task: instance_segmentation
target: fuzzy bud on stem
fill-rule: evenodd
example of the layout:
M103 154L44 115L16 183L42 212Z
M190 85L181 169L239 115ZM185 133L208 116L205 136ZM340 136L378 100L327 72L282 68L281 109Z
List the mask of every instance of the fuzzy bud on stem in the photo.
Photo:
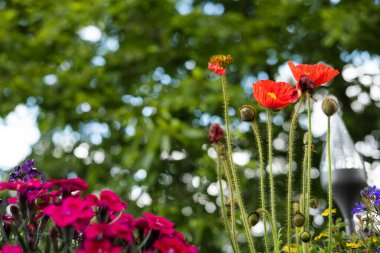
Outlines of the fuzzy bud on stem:
M293 217L293 220L292 220L295 227L302 227L304 225L305 221L305 217L304 215L300 213L296 213Z
M311 234L309 232L305 231L300 234L300 238L302 242L307 243L311 240Z
M322 107L323 112L329 117L336 113L338 110L338 105L336 101L333 99L328 97L323 100Z
M255 226L260 220L260 216L258 212L253 212L249 214L248 218L248 222L250 226Z
M255 110L252 106L247 105L243 105L239 110L239 115L240 119L246 122L251 122L255 121L256 116L257 114Z

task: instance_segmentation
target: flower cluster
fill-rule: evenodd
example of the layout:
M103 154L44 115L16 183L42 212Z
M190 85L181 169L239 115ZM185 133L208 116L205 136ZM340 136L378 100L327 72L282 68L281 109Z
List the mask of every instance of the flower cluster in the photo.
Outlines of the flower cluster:
M215 55L211 57L209 62L208 64L208 68L216 74L222 76L223 74L224 76L226 72L225 68L227 64L228 65L232 63L232 59L231 55Z
M45 177L35 169L34 161L28 161L23 165L17 166L11 174L9 182L0 182L0 191L16 191L17 197L8 198L2 202L0 207L3 229L0 230L4 245L0 252L41 252L41 248L56 252L60 251L82 253L104 252L117 253L121 252L164 253L195 253L199 250L194 246L187 243L183 235L174 229L174 223L162 217L149 213L144 213L142 217L136 219L130 214L124 212L127 207L126 203L122 201L118 195L109 190L102 190L98 196L92 194L84 195L83 192L87 190L87 183L80 178L59 180L53 179L46 181ZM9 208L10 214L4 211ZM34 177L41 177L42 180Z
M378 246L378 242L380 239L380 208L380 189L377 189L376 186L369 186L360 191L360 193L362 200L356 203L354 208L351 213L356 217L358 221L357 224L359 228L358 233L361 237L362 244L366 244L366 248L373 248L375 252L380 252L380 247Z
M376 233L376 234L380 235L380 231L378 227L378 223L380 218L380 214L379 210L380 204L380 189L376 189L376 186L369 186L360 191L362 199L361 201L355 203L355 207L351 213L357 217L360 225L363 230L368 234L372 234Z

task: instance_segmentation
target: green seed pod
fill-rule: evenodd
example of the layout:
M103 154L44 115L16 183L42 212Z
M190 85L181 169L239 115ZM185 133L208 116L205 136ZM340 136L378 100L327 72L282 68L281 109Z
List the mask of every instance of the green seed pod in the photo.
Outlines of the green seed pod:
M250 226L254 226L259 222L260 218L260 217L259 213L255 212L253 212L249 214L248 219L248 223L249 221Z
M310 198L310 207L314 209L318 208L318 200L316 198L312 198L311 200Z
M308 132L306 132L303 137L303 144L306 145L307 145L308 141Z
M302 242L306 243L310 242L311 238L311 236L309 232L305 231L300 234L300 238Z
M294 226L297 227L302 227L304 225L305 221L305 217L304 215L300 213L296 213L293 217L292 221Z
M253 122L255 119L257 114L255 110L252 106L247 105L243 105L239 110L239 115L240 119L246 122Z
M322 107L323 112L329 117L336 113L338 110L338 105L336 101L333 99L328 97L323 100Z
M294 215L295 214L296 214L300 212L300 206L298 202L294 202L292 205Z

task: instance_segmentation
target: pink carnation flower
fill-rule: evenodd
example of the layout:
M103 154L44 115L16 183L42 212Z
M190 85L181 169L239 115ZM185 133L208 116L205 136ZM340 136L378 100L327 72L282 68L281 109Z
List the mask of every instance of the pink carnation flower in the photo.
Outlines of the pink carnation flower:
M166 218L154 215L155 214L147 213L143 213L143 217L144 215L146 218L150 229L157 230L161 232L159 233L166 234L171 234L175 232L175 231L173 228L175 224L166 219Z
M170 237L166 236L160 238L154 243L154 247L160 251L162 253L197 253L198 251L194 246L190 246L188 245L182 240L177 237Z
M44 208L44 213L52 218L56 225L60 227L71 226L75 227L79 231L83 231L85 227L89 224L90 220L93 218L94 214L93 210L87 205L87 202L81 199L72 197L68 197L62 201L61 205L56 205L52 204Z
M0 251L0 253L23 253L23 250L21 246L16 246L18 245L12 246L8 244L6 244Z
M106 207L112 212L119 212L124 210L128 207L126 203L121 201L118 195L113 192L109 190L104 190L100 192L100 197L98 198L93 194L86 196L86 199L89 204L93 206L104 207L102 208Z
M100 239L102 240L85 240L84 245L83 243L83 248L75 251L75 253L118 253L122 252L122 247L113 245L109 240L105 239Z

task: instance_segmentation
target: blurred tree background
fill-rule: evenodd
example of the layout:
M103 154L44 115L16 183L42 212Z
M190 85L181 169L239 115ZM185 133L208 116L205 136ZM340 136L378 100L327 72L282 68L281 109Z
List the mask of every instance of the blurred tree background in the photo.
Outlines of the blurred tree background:
M253 104L252 83L259 79L275 79L294 83L285 65L288 60L312 64L322 61L342 71L332 84L318 90L320 94L331 93L338 97L344 112L343 117L359 151L368 163L371 171L380 170L379 158L380 120L378 111L380 106L380 46L378 42L380 22L380 0L347 1L329 0L228 0L220 1L188 0L95 0L90 1L0 0L0 115L3 119L20 104L38 110L37 121L41 136L28 158L34 158L39 169L56 178L77 176L88 180L92 192L107 187L121 194L128 203L130 212L136 216L145 211L155 212L171 219L192 243L200 246L202 252L227 252L226 239L218 213L218 191L216 185L216 165L206 136L210 123L222 123L222 107L221 88L217 77L206 68L209 57L214 54L231 54L235 60L228 70L231 100L230 114L233 119L235 156L241 178L248 210L254 210L258 205L258 177L255 145L248 125L238 119L236 111L243 104ZM287 130L292 106L276 114L274 136L276 179L279 209L283 208L285 195ZM321 199L326 198L319 185L318 171L314 169L315 179L313 185L314 195ZM317 137L313 165L318 168L323 141ZM302 130L297 133L297 162L302 152ZM264 137L265 117L261 114L260 119ZM300 131L303 127L304 112L300 117ZM283 224L285 217L278 217ZM298 166L296 177L301 173Z

